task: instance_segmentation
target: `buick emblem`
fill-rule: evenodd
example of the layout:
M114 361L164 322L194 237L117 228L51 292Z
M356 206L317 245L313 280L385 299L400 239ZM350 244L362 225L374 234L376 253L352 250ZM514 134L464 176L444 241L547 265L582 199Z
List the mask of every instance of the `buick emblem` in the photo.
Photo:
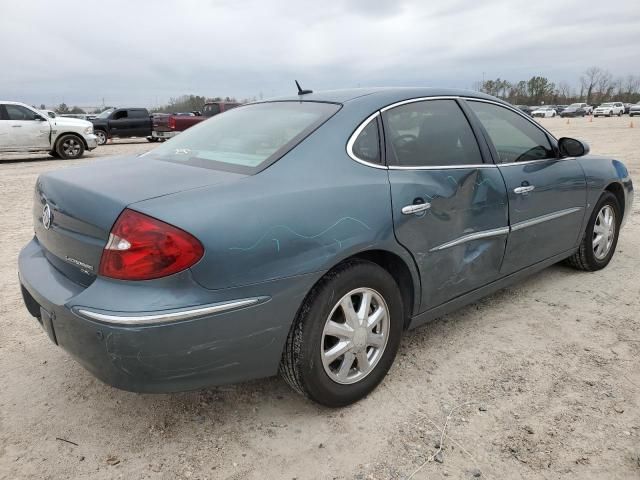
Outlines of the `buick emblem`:
M49 205L45 203L42 214L42 219L43 225L46 230L50 229L52 218L51 210Z

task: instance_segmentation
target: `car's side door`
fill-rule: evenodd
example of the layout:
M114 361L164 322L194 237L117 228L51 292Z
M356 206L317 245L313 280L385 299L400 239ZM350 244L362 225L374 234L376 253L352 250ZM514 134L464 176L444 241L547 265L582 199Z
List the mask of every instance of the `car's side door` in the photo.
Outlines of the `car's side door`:
M16 149L44 149L50 147L50 132L51 130L49 122L44 116L21 105L7 103L3 105L8 120L7 124L8 132L8 147Z
M506 188L498 169L490 160L490 154L480 133L473 130L462 108L455 98L405 102L382 110L386 151L391 189L393 220L396 238L413 255L421 275L421 311L436 307L456 297L497 279L499 275L508 233L508 206Z
M501 273L508 274L552 257L569 253L577 244L580 238L586 204L586 184L584 172L578 162L571 158L559 158L556 141L534 122L512 109L496 103L478 100L466 100L483 127L495 160L507 186L509 198L509 214L510 232Z
M9 149L9 140L10 142L9 134L9 130L10 130L8 118L3 104L0 104L0 151Z
M130 128L129 135L134 136L140 136L140 137L148 135L151 133L151 120L149 115L147 111L143 109L129 109L128 113L130 120Z
M118 109L113 112L109 121L109 128L111 136L124 137L132 136L131 131L131 120L129 117L129 113L127 109Z

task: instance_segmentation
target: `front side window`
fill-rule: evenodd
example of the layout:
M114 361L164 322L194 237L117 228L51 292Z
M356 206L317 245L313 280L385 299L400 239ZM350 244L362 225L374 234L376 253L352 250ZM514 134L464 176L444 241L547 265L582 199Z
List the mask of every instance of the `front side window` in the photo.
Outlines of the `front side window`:
M128 117L128 114L126 110L120 110L122 111L118 111L114 114L113 119L114 120L124 119Z
M352 152L354 156L361 160L373 163L381 163L380 146L380 140L377 120L373 119L366 126L357 137L353 143Z
M175 138L150 152L149 157L161 160L187 164L208 168L216 168L244 173L253 173L277 159L302 140L340 108L337 104L314 102L267 102L243 106L215 116L188 129Z
M482 164L482 157L475 136L464 114L455 100L430 100L410 103L396 107L384 112L385 136L389 150L389 162L402 166L431 167Z
M8 120L21 121L25 121L34 120L38 115L29 109L20 105L6 104L5 107L7 114Z
M544 132L522 116L502 106L478 101L468 101L469 105L485 128L495 148L501 163L528 161L556 157L548 138Z

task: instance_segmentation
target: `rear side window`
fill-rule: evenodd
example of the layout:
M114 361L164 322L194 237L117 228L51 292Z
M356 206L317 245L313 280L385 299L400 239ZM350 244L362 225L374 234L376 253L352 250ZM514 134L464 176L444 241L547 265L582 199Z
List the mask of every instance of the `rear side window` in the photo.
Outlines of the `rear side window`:
M213 116L219 114L221 109L219 104L208 104L203 107L204 116Z
M385 136L389 154L389 163L401 166L430 167L482 164L482 158L476 139L464 114L455 100L428 100L402 105L384 112Z
M314 102L268 102L248 105L232 109L224 114L215 116L188 129L172 140L151 151L149 157L161 160L184 163L210 168L216 168L244 173L253 173L279 158L296 145L340 108L337 104Z
M130 110L129 113L129 117L134 118L147 118L148 116L147 112L143 110Z
M484 102L468 101L469 106L475 113L486 130L497 152L501 163L525 161L556 157L548 138L544 132L522 116L504 107Z
M359 134L356 138L354 142L351 150L354 156L361 160L368 162L380 164L381 160L380 138L377 119L373 118Z

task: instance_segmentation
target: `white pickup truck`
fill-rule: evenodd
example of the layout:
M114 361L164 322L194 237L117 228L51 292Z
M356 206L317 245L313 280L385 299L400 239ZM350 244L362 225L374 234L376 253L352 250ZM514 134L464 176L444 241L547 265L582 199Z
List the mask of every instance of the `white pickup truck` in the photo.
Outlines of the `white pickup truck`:
M609 102L599 105L594 111L594 117L603 116L610 117L614 115L620 116L625 113L625 108L623 102Z
M0 101L0 152L34 152L45 151L55 157L66 159L80 158L86 150L91 150L97 148L97 139L93 132L93 126L91 122L70 118L66 118L57 116L53 118L23 103L6 101Z

